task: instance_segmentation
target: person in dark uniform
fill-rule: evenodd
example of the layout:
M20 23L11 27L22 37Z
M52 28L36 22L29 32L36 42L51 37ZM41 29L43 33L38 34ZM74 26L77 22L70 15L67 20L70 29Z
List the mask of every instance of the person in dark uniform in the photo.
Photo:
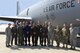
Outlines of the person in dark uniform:
M32 33L33 31L32 39L33 45L36 46L38 45L38 28L36 24L37 23L33 23L33 28Z
M17 45L17 28L16 24L13 24L13 26L11 30L12 34L11 46L12 44L13 46L13 39L15 39L15 45Z
M35 46L39 45L38 44L38 33L37 26L35 26L35 32L36 30L35 39Z
M32 44L33 46L37 46L38 37L37 34L37 28L36 23L33 23L32 28L31 26L31 30L32 40Z
M40 26L37 26L39 30L38 34L40 39L40 45L43 46L43 33L42 35L43 31L42 33L43 26L42 25L38 25Z
M42 27L42 40L43 38L42 43L43 41L42 46L43 44L44 42L44 46L46 46L46 42L48 30L47 27L48 26L44 24Z
M18 45L23 45L24 43L23 39L24 41L23 32L22 22L19 23L18 32Z
M32 38L32 45L35 46L35 41L36 31L36 27L34 22L31 28L31 32Z
M31 33L32 21L30 21L28 27L29 25L29 33L28 37L29 47L31 45L30 42Z
M27 41L29 42L29 47L30 45L30 36L29 38L30 35L29 30L30 32L30 28L27 21L26 24L26 25L23 29L25 41L25 46L27 46L27 44L28 46Z
M40 44L41 46L42 44L42 25L40 25L40 21L38 21L37 26L37 35L40 39L39 38Z

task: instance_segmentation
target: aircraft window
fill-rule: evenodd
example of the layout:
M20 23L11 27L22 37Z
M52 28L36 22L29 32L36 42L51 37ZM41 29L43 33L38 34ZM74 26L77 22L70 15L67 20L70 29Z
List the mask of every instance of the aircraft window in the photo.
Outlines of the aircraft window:
M80 0L78 0L79 5L80 4Z
M29 13L29 7L27 10L27 17Z

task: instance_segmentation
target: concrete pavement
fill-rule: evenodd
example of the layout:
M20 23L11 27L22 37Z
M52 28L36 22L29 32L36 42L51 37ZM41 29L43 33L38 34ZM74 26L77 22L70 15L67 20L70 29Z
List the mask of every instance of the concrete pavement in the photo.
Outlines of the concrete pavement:
M38 46L34 47L36 46L15 46L15 45L11 47L9 47L9 48L5 46L5 40L6 36L5 35L1 35L0 33L0 53L80 53L80 48L76 48L76 50L65 49L63 48L52 47Z

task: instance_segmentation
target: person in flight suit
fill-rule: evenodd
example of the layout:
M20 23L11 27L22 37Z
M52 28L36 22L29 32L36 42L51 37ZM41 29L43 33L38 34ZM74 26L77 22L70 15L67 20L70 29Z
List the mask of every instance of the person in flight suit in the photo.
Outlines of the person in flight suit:
M13 39L15 39L15 45L17 45L17 28L16 24L13 24L13 26L11 30L12 34L11 46L12 44L13 46Z
M12 25L9 23L8 26L5 31L6 37L6 47L9 47L10 45L11 37L12 35L10 26Z
M22 22L20 22L19 25L17 32L18 32L18 45L23 45L24 43L23 39L24 41L23 34L23 29Z
M66 25L67 24L64 24L62 29L62 33L63 39L62 37L63 41L63 49L65 46L66 44L66 49L68 45L68 41L70 32Z

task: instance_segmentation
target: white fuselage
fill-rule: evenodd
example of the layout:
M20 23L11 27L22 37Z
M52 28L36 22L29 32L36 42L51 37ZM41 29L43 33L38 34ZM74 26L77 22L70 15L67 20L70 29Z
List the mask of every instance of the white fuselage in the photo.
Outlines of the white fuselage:
M41 23L42 23L46 21L50 21L54 26L59 25L61 26L65 23L69 24L72 23L76 25L79 25L79 22L76 21L76 19L80 19L80 3L79 5L78 0L44 0L46 1L42 1L28 8L19 14L19 16L27 17L25 16L29 17L33 17L32 18L35 22L39 20Z

